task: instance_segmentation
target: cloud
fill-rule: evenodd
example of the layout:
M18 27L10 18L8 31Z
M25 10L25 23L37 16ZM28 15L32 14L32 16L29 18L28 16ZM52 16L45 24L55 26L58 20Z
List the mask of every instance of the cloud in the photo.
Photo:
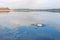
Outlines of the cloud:
M0 3L0 8L3 7L7 7L4 3Z
M0 0L0 4L1 2L5 4L3 5L5 5L10 8L60 8L60 0Z

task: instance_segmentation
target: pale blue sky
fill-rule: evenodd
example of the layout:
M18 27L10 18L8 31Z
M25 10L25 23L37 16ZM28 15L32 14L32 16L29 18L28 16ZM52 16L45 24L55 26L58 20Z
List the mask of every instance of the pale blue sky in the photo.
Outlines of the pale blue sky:
M60 0L0 0L0 5L3 5L1 6L0 7L5 6L3 7L15 8L60 8Z

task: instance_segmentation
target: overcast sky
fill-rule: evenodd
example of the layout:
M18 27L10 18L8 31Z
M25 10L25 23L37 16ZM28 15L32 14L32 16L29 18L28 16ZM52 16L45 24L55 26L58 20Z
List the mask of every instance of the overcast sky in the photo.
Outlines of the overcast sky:
M0 4L1 6L0 7L4 7L15 8L60 8L60 0L0 0Z

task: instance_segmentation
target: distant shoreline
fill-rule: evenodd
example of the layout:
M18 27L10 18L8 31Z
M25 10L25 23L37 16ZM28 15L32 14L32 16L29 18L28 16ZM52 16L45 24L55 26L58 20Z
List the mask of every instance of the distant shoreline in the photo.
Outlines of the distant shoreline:
M53 12L60 12L60 9L12 9L16 12L38 12L42 11Z

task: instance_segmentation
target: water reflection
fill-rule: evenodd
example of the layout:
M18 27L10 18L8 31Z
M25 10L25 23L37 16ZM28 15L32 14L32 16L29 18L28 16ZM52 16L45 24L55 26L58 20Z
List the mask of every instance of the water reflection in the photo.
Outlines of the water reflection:
M60 26L59 28L60 24L60 13L56 13L46 12L14 12L16 13L13 12L11 13L10 13L6 14L8 13L2 14L0 16L1 21L0 19L0 26L1 24L0 29L0 40L60 40ZM36 24L37 23L41 23L46 25L43 27L39 27L31 25L32 24Z
M59 36L60 38L60 32L59 32L53 27L51 27L47 25L48 26L37 28L39 29L35 29L36 26L15 26L17 27L13 29L13 30L9 28L0 26L0 40L55 40L60 39Z

